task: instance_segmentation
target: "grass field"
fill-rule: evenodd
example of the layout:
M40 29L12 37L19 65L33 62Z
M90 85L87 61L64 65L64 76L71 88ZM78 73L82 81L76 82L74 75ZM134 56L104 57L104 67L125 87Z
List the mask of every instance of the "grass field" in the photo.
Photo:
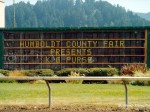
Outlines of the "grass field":
M98 105L124 105L125 103L124 87L123 85L111 84L65 84L61 83L63 84L50 84L52 88L52 105L74 105L78 104L85 105L91 104ZM48 103L48 92L46 84L33 84L25 83L21 84L17 83L0 83L0 105L29 105L29 104L33 105L37 105L42 104L47 105ZM150 105L150 87L148 86L134 86L128 85L129 91L129 105Z

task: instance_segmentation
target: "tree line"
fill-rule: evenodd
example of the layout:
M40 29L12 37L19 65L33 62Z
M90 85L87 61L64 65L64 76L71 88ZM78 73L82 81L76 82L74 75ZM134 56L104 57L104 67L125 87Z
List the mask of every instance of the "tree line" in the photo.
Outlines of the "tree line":
M84 0L44 0L42 1L38 0L35 5L33 5L28 2L29 3L20 2L16 4L15 3L16 11L16 26L19 27L98 27L129 26L148 26L150 25L150 21L141 18L137 15L135 14L131 11L126 11L125 8L118 5L112 5L109 3L105 1L88 0L82 1ZM13 27L13 5L9 5L11 6L6 6L6 27Z

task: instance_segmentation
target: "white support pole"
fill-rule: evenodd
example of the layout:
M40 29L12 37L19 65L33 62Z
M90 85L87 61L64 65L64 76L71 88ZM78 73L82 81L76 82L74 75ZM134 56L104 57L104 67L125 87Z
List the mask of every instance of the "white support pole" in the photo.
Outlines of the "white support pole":
M48 88L48 97L49 95L48 104L48 108L51 108L51 88L49 84L49 81L47 80L45 80L46 84Z
M128 106L128 88L126 83L127 82L123 80L123 82L125 89L125 103L127 109Z

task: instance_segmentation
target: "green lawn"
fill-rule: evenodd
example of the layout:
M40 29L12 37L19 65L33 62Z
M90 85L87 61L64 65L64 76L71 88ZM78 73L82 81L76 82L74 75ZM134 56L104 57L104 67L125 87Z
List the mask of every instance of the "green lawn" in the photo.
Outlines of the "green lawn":
M52 105L61 105L73 104L71 105L77 104L81 104L85 105L90 104L99 104L108 105L106 104L113 105L124 105L125 103L124 87L123 85L111 84L65 84L61 83L63 84L50 84L52 88ZM17 83L0 83L0 104L2 105L9 104L7 105L17 104L21 105L28 104L38 105L39 104L44 104L44 105L48 104L48 92L46 84L33 84L25 83L21 84ZM134 86L128 85L129 91L129 105L150 105L150 87L148 86Z

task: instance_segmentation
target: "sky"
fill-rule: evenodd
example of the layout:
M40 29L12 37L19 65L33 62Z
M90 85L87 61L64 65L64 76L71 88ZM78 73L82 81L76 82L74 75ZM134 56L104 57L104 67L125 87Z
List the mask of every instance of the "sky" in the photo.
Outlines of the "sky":
M135 12L139 12L146 13L150 12L150 0L103 0L101 1L106 1L112 4L113 5L117 5L118 4L123 7L125 7L126 10L129 10ZM17 2L15 3L22 1L26 2L30 1L31 4L35 4L38 0L14 0ZM5 0L5 4L7 5L11 5L13 2L13 0Z

